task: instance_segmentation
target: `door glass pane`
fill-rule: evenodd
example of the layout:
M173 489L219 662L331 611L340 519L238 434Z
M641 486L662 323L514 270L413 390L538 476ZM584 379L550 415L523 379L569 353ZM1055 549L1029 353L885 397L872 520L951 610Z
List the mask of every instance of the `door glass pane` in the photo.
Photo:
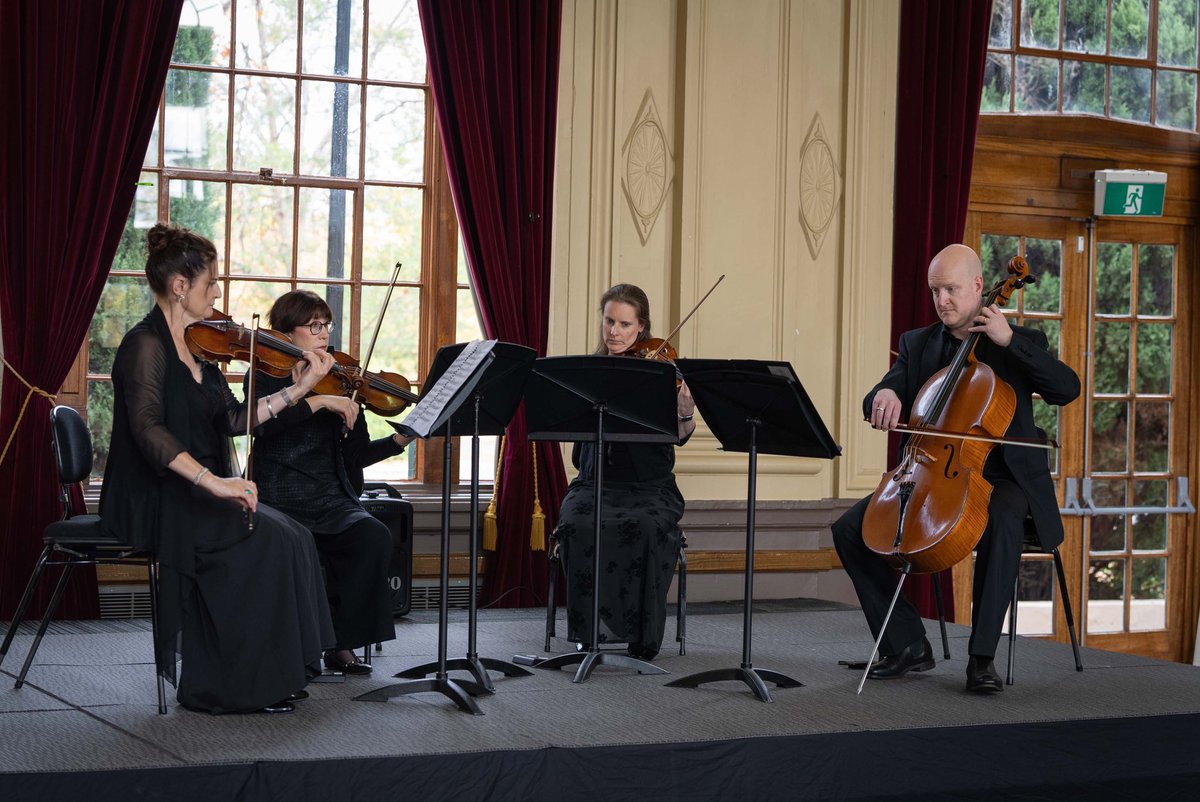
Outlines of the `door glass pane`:
M215 66L228 66L230 51L230 10L228 2L193 2L185 3L181 13L174 49L171 58L171 62Z
M1025 286L1022 290L1022 311L1029 312L1059 313L1061 307L1061 281L1062 241L1055 239L1044 239L1026 238L1025 254L1032 275L1036 279L1035 283Z
M1195 67L1197 63L1197 0L1159 0L1158 6L1157 35L1157 55L1159 64L1176 66Z
M425 95L424 90L370 85L367 90L367 123L365 165L365 174L376 180L419 182L423 180L425 112Z
M262 168L270 168L277 174L294 174L296 80L257 75L238 75L235 79L234 126L232 163L234 170L257 172Z
M1136 405L1136 418L1134 434L1134 469L1140 472L1167 472L1170 462L1169 443L1170 421L1170 402L1137 400Z
M289 72L295 72L297 68L297 50L298 28L296 3L264 3L259 0L237 0L236 57L239 68Z
M1047 346L1049 351L1057 357L1059 352L1059 343L1060 321L1056 319L1025 318L1022 322L1024 326L1042 331L1047 336Z
M990 287L1007 277L1007 266L1012 257L1019 255L1020 238L1016 236L1007 236L988 234L983 234L981 238L981 250L980 254L985 288Z
M367 78L375 80L419 82L424 80L426 75L426 53L418 13L397 13L392 7L400 4L385 2L371 2L369 11L368 56Z
M1124 515L1115 514L1093 516L1090 534L1090 551L1094 553L1124 551L1126 546L1126 524ZM1127 483L1125 479L1107 480L1093 480L1092 495L1093 503L1099 508L1127 507Z
M1151 550L1161 551L1167 548L1167 518L1165 514L1147 513L1140 513L1132 516L1132 546L1134 550L1146 551ZM1135 506L1166 506L1166 481L1149 482L1140 481L1135 483Z
M222 183L187 180L171 180L168 185L170 221L188 228L210 239L214 244L220 258L224 259L225 245L225 229L226 185Z
M1129 627L1130 631L1141 631L1161 629L1165 628L1167 564L1166 557L1134 558L1132 562L1130 617Z
M1171 245L1140 245L1139 249L1137 314L1148 316L1169 316L1173 314L1173 299L1174 289L1173 274L1175 247Z
M357 178L359 173L360 113L360 90L358 86L342 82L314 81L301 81L301 110L300 174Z
M1089 561L1088 597L1086 621L1087 631L1092 633L1124 631L1125 559L1102 559Z
M1055 590L1053 561L1046 559L1025 559L1021 561L1018 577L1018 597L1019 601L1017 626L1018 634L1032 636L1054 634L1054 618L1053 599Z
M370 236L363 236L362 276L365 280L390 281L396 261L403 264L399 277L400 281L411 282L419 280L422 254L421 247L421 219L424 191L420 189L368 186L364 189L364 232L370 232Z
M1099 242L1097 246L1096 259L1095 312L1100 315L1123 315L1130 313L1130 288L1132 277L1132 244L1126 243Z
M362 71L363 16L362 0L343 0L339 2L319 3L308 2L304 3L303 36L303 57L302 70L308 73L357 77ZM347 45L342 64L337 64L339 34Z
M1046 403L1040 397L1034 396L1033 401L1033 409L1035 425L1046 432L1048 438L1059 441L1059 425L1060 407ZM1059 461L1059 449L1051 449L1047 452L1049 460L1050 469L1052 474L1057 474Z
M1092 432L1092 471L1097 473L1116 472L1125 472L1127 465L1127 451L1128 403L1124 401L1096 401L1093 407Z
M229 79L225 75L176 69L169 72L165 89L165 100L163 137L164 161L166 165L218 170L226 170Z
M1140 323L1137 328L1136 352L1137 368L1136 392L1143 394L1167 394L1171 393L1172 377L1172 335L1173 325Z
M1130 324L1122 322L1099 322L1095 324L1093 349L1095 374L1093 384L1094 392L1098 394L1122 394L1129 391Z

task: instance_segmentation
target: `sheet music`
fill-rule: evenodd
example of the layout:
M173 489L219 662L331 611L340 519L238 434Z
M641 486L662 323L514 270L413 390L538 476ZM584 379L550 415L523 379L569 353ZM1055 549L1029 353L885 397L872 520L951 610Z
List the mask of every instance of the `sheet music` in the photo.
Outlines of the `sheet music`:
M433 386L429 389L397 428L406 434L424 439L439 426L461 401L466 390L473 386L472 377L477 381L482 373L480 368L489 360L497 339L483 341L475 340L468 343L463 350Z

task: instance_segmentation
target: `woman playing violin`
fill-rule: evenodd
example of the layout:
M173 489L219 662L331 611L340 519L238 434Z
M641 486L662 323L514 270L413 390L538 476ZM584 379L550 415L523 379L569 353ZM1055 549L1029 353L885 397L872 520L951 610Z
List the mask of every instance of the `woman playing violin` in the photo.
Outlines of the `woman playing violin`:
M332 644L334 636L311 535L303 526L259 501L256 485L235 475L230 436L244 430L248 413L260 421L290 405L287 396L260 397L252 410L235 400L218 366L196 360L185 345L184 328L207 317L221 293L217 279L217 253L211 241L182 227L159 223L148 232L146 274L155 298L154 309L123 338L112 369L114 400L112 434L100 505L103 524L114 536L153 552L159 564L157 654L163 676L176 684L178 701L188 708L210 712L289 712L310 677L320 672L321 649ZM315 385L333 363L327 355L311 353L296 378L297 397ZM182 666L176 683L177 643Z
M371 441L359 405L346 396L311 395L303 399L304 391L294 385L300 374L282 380L260 371L255 379L260 393L289 393L300 403L265 418L258 428L253 467L261 498L310 528L326 572L326 584L337 642L324 656L326 666L349 674L368 675L372 667L358 661L352 650L363 645L395 639L387 572L393 547L389 528L367 512L359 501L365 467L402 452L409 441L398 434ZM309 291L295 290L280 296L269 311L270 326L301 349L325 355L332 326L332 312L323 298Z
M678 555L681 533L679 526L685 503L674 478L674 446L668 444L606 443L601 533L604 562L612 569L600 579L600 641L627 642L630 655L649 660L658 654L664 633L667 596ZM594 443L576 443L571 457L579 473L567 489L555 534L560 547L567 580L568 637L578 641L590 640L594 530L592 469ZM597 354L622 355L651 336L649 301L640 287L618 283L601 297L602 322ZM685 383L681 383L676 397L679 444L685 443L695 429L695 404Z

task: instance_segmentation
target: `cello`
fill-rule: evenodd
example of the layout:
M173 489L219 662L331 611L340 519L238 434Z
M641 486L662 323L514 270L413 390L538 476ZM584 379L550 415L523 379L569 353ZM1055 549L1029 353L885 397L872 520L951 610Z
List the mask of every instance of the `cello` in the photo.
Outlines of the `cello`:
M929 573L947 569L969 555L986 530L992 486L983 476L984 465L995 444L1047 447L1045 443L1005 438L1017 407L1013 388L973 354L982 334L974 331L962 341L949 365L930 378L915 397L906 431L910 433L897 466L884 474L865 511L862 528L864 545L901 570L899 582L875 644L877 651L905 579L910 572ZM997 283L984 297L982 306L1005 305L1013 292L1034 281L1024 259L1018 256L1009 261L1007 279ZM874 651L858 687L860 693L875 655Z

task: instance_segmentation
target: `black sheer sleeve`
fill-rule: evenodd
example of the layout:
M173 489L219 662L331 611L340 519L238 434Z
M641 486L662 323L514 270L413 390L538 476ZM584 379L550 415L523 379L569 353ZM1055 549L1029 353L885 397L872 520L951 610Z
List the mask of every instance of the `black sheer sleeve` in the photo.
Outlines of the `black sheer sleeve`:
M168 357L160 339L153 331L147 330L129 336L118 354L112 370L115 388L123 394L128 416L129 431L138 449L146 460L160 475L167 472L169 463L187 449L165 426L163 399Z
M204 371L209 372L215 379L221 395L224 412L216 422L218 431L228 436L245 435L248 409L244 401L239 402L232 392L222 371L215 364L207 363L202 367Z

